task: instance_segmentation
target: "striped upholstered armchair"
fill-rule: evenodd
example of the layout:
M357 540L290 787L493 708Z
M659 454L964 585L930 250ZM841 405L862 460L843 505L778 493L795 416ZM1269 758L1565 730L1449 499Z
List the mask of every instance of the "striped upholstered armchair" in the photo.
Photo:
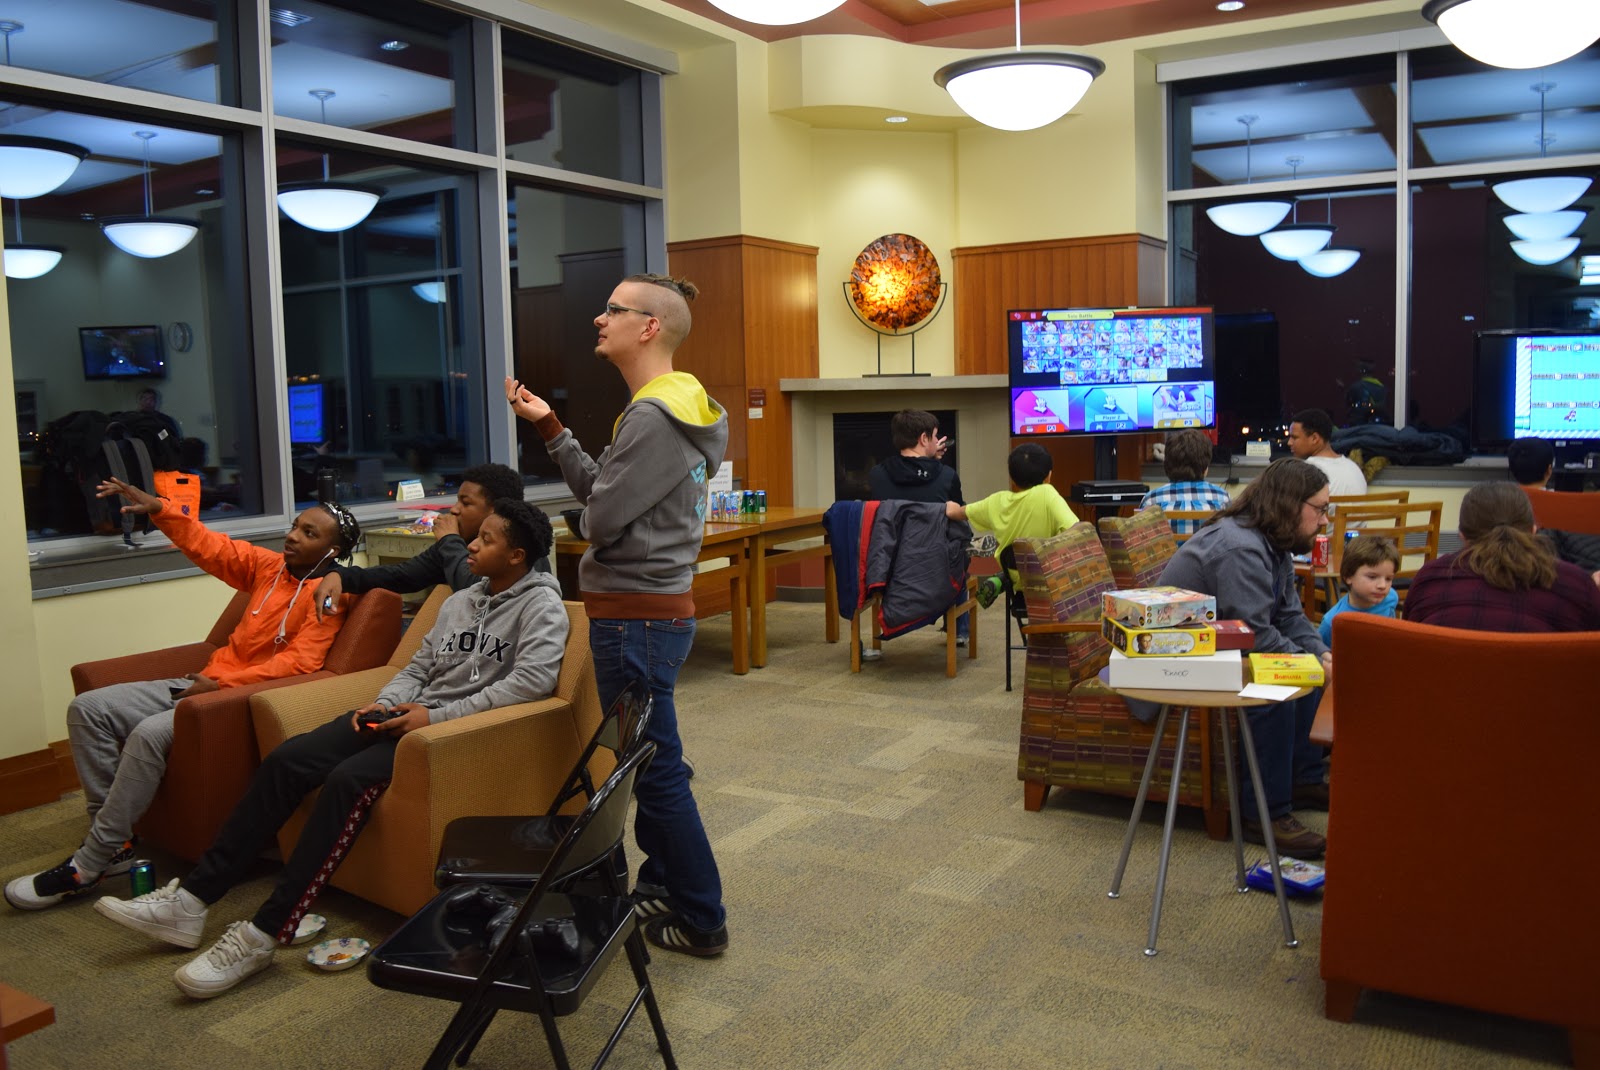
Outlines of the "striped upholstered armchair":
M1024 782L1026 810L1040 811L1052 786L1130 797L1135 796L1154 729L1133 716L1125 702L1099 680L1097 673L1108 663L1110 645L1100 636L1101 594L1118 586L1106 553L1093 525L1082 523L1046 540L1019 539L1014 545L1018 570L1028 607L1027 654L1017 776ZM1228 838L1228 801L1220 729L1209 711L1197 710L1191 722L1178 801L1203 809L1208 833L1215 839ZM1177 735L1174 731L1163 744L1150 799L1165 800ZM1166 525L1158 512L1149 515Z

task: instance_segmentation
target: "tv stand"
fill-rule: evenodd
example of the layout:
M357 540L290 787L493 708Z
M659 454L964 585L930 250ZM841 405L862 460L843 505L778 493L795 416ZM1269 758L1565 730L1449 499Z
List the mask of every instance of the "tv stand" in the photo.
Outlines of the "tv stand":
M1117 476L1117 435L1101 435L1094 438L1094 480L1075 483L1070 490L1070 500L1092 507L1096 521L1104 516L1113 516L1122 508L1129 505L1137 506L1148 488L1144 483L1119 480Z

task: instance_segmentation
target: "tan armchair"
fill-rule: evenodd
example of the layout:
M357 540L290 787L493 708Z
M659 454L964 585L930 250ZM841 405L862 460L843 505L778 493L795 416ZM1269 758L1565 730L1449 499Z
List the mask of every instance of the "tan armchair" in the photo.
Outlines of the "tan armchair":
M254 693L381 666L401 638L400 597L390 591L372 591L359 597L325 657L323 669L314 674L260 682L182 699L175 708L174 737L161 787L136 829L146 845L160 846L192 861L206 850L247 787L260 759L248 699ZM216 649L224 645L246 610L248 592L237 593L203 642L74 665L70 672L76 694L117 683L172 678L201 670Z
M554 695L547 699L490 711L409 732L397 747L394 774L388 788L373 806L367 825L331 881L336 886L401 914L412 914L436 893L432 876L446 825L460 816L540 813L555 795L599 723L601 715L588 642L588 621L580 603L566 602L571 629ZM259 694L251 700L260 753L265 754L289 737L322 725L336 713L370 703L419 647L449 591L441 586L428 598L387 667ZM316 798L313 793L279 832L278 842L283 855L291 853ZM590 770L598 782L610 773L613 757L602 748Z

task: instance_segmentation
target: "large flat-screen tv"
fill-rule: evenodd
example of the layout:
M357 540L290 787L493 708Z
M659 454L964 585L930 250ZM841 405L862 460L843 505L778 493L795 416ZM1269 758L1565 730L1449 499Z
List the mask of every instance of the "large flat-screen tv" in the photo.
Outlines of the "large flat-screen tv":
M1007 315L1012 435L1089 435L1214 426L1216 418L1213 317L1211 308L1061 309L1011 310Z
M1473 392L1470 423L1473 449L1498 452L1517 437L1539 437L1592 450L1600 438L1600 330L1488 330L1476 334Z
M158 379L166 378L162 331L160 326L145 326L80 327L80 344L85 380Z

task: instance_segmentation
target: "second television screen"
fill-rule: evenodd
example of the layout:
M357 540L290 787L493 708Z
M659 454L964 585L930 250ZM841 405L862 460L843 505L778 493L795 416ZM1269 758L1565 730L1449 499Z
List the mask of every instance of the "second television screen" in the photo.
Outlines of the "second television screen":
M1190 308L1012 310L1008 315L1009 371L1012 434L1104 434L1150 430L1212 427L1215 423L1214 350L1212 309Z

